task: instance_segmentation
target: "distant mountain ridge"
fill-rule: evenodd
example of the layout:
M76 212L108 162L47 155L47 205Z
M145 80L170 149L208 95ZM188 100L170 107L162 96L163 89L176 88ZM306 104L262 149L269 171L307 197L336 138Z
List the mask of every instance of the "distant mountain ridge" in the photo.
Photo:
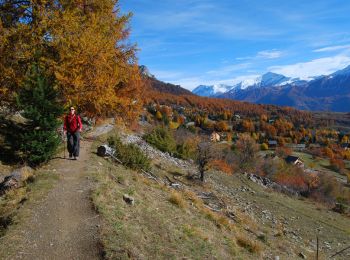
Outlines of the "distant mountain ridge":
M142 76L147 80L149 84L148 85L151 89L157 91L161 93L166 93L178 95L188 95L193 96L194 94L190 91L181 87L182 86L172 84L170 83L166 83L157 79L154 75L150 73L149 69L144 65L140 65L142 66L139 66L139 71Z
M201 85L194 89L193 93L197 95L204 96L226 98L262 104L272 104L286 106L291 106L300 109L318 111L325 111L350 112L350 66L345 68L327 76L320 76L306 80L295 78L291 78L277 73L269 72L257 78L240 82L232 86L222 86L221 89L228 89L224 93L217 91L214 86L207 86Z

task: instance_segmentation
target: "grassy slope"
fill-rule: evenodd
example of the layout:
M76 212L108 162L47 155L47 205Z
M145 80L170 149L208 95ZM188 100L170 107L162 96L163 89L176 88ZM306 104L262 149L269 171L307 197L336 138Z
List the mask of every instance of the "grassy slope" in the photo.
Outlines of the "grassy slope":
M231 224L228 219L220 214L216 214L205 208L201 201L194 193L181 191L177 192L142 176L138 173L112 163L97 156L93 158L96 167L91 171L98 184L92 196L97 209L105 220L102 229L102 241L108 259L138 258L173 259L185 258L196 259L209 259L213 258L222 259L245 259L258 258L262 245L256 239L250 238L248 233ZM122 198L124 193L134 197L136 201L134 206L127 205Z
M285 259L295 259L301 251L309 257L314 257L316 234L320 239L321 256L325 258L346 246L350 232L349 219L311 202L290 198L284 195L266 190L238 175L229 176L216 172L211 172L206 186L200 185L181 177L193 169L175 168L170 164L161 160L154 161L153 173L162 178L167 176L171 179L174 175L187 185L185 191L175 192L165 186L149 180L135 172L94 155L92 163L97 166L91 170L97 183L97 187L93 194L93 200L98 210L105 220L102 229L102 241L108 259L133 258L177 259L185 257L192 259L206 259L210 258L227 259L247 259L272 258L277 255ZM197 193L210 192L217 198L214 202L224 204L221 213L214 213L206 208L205 204L212 205L198 198ZM123 194L129 194L136 199L135 206L129 206L122 199ZM225 216L229 209L235 216L235 221ZM249 191L241 191L241 186L248 187ZM262 211L269 211L270 217L265 216ZM337 259L345 259L349 256L343 255ZM326 243L329 243L331 248L327 248Z
M189 209L178 207L172 204L168 201L169 193L154 185L150 185L147 180L136 175L136 173L128 171L120 167L116 167L112 166L111 169L118 172L117 176L124 176L124 180L128 185L116 183L102 172L99 172L97 179L100 184L99 188L95 191L93 198L94 202L98 205L98 210L104 217L106 221L102 230L102 241L106 251L106 255L108 259L117 259L130 257L135 258L156 258L169 259L185 257L185 256L197 259L209 258L213 256L220 258L226 258L230 255L236 255L236 246L231 237L226 240L216 235L217 231L221 231L208 219L200 217ZM133 207L127 205L122 199L123 194L127 193L135 197L136 203Z
M344 183L346 183L346 176L339 173L335 171L331 170L330 163L328 159L321 158L315 159L314 160L313 156L307 153L299 152L294 152L293 155L300 157L305 163L306 167L311 168L325 172L327 172L333 175L340 181ZM345 167L348 168L350 167L349 162L345 161Z

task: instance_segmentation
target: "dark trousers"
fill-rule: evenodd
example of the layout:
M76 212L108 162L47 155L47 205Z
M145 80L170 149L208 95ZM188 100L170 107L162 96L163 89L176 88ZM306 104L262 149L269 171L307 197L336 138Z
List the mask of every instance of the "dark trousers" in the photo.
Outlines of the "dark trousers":
M70 156L73 156L78 157L79 156L80 142L80 132L76 131L78 132L73 133L67 132L67 145L68 151Z

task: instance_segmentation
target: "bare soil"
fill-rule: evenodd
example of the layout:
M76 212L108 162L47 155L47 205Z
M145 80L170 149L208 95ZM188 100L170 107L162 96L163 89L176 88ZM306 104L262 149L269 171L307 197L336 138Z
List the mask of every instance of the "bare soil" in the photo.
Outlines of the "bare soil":
M99 216L93 208L90 198L90 193L92 186L92 182L88 176L88 172L87 168L91 149L91 142L85 141L81 141L80 160L70 160L66 158L58 158L51 161L46 170L58 175L59 179L53 189L49 191L46 198L33 206L27 219L16 228L16 235L10 233L7 237L3 237L3 242L16 248L11 253L4 258L6 259L100 259L101 254L99 246L99 240L98 233L100 222Z

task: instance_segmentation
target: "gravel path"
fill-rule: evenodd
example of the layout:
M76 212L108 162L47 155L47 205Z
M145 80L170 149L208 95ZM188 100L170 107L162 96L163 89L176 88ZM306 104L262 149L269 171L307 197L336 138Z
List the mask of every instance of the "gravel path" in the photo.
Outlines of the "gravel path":
M57 159L50 162L53 171L56 171L59 176L59 181L49 193L45 200L32 211L32 215L25 224L27 228L22 231L20 242L18 246L17 255L10 259L19 259L100 259L100 254L98 243L98 237L99 217L96 212L92 209L92 204L89 198L89 194L91 187L91 181L88 180L86 168L89 160L89 154L91 146L91 142L81 142L81 152L79 160Z

